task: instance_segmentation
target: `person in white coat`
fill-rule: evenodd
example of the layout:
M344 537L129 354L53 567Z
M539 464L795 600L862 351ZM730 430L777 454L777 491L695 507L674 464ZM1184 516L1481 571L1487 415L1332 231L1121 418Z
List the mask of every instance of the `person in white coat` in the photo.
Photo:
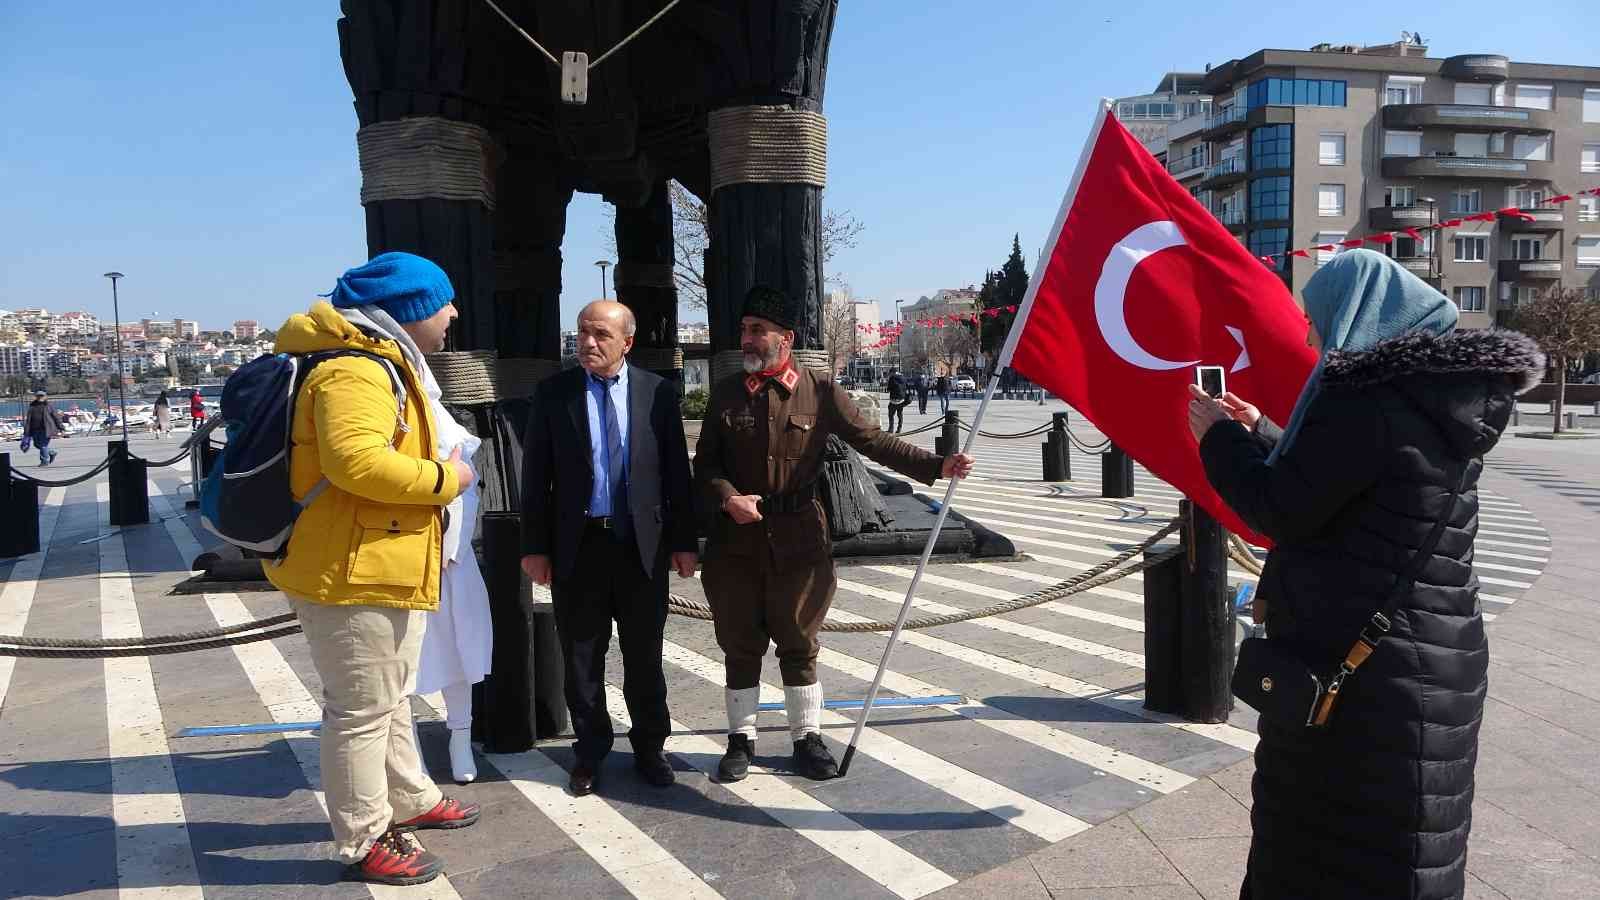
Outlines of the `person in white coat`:
M419 696L441 691L445 702L452 775L459 785L476 779L476 765L471 746L472 685L483 680L490 671L493 641L488 590L471 543L481 502L476 481L467 487L446 507L447 523L443 543L439 608L428 614L413 692ZM346 313L351 322L395 339L420 378L438 432L436 450L438 460L448 460L459 447L462 459L472 459L482 441L459 424L441 404L442 391L418 348L386 314L370 309Z

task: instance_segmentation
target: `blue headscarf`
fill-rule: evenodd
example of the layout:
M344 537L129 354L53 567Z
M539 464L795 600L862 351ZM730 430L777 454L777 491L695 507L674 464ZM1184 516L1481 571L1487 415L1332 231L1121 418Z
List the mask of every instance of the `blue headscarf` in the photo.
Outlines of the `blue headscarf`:
M1338 254L1311 277L1302 292L1306 314L1322 339L1322 355L1299 396L1287 428L1267 460L1271 464L1290 448L1301 427L1306 413L1320 392L1322 371L1329 351L1359 352L1369 350L1383 341L1418 332L1441 336L1454 330L1459 314L1454 302L1382 253L1357 248Z

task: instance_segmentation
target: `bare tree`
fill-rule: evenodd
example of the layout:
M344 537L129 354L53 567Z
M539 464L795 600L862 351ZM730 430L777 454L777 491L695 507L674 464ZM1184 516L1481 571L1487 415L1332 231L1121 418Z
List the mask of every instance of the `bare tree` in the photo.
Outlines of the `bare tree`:
M707 295L703 261L710 242L707 205L676 181L669 181L669 194L673 218L674 257L673 264L674 278L680 302L694 309L706 309ZM848 212L824 209L821 222L820 253L824 270L838 251L854 247L865 227L863 223ZM608 205L606 243L614 257L616 253L614 230L614 211ZM841 275L829 274L826 278L827 283L839 286L843 284Z
M844 286L839 293L832 296L824 303L822 322L823 347L830 353L830 371L837 375L847 365L860 343L856 312L857 306L848 287Z
M963 322L950 322L945 327L937 328L929 343L929 351L944 367L946 374L954 376L964 363L975 361L980 350L980 342L973 325Z
M1518 309L1513 326L1538 342L1548 356L1556 378L1556 390L1554 406L1554 433L1561 433L1565 390L1569 369L1580 363L1586 353L1600 349L1600 299L1587 294L1583 288L1554 286L1542 292L1532 301Z

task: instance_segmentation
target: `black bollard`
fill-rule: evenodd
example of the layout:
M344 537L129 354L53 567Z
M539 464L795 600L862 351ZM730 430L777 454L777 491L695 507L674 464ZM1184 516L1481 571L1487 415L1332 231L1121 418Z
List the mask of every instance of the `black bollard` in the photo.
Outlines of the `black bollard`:
M1070 459L1071 447L1066 430L1067 426L1068 414L1064 412L1054 413L1052 420L1052 428L1042 446L1043 456L1043 480L1047 482L1069 481L1072 477Z
M487 752L526 752L537 739L557 736L567 729L568 716L563 693L562 660L552 612L534 609L529 602L529 584L520 567L521 547L520 516L514 513L484 512L481 521L482 568L489 591L494 644L491 672L475 691L474 737L482 741Z
M0 557L11 558L40 551L38 486L22 479L11 477L10 453L0 453L0 478L5 479L0 486Z
M109 523L114 526L145 524L150 521L149 514L147 472L146 461L132 455L126 441L112 441L107 444L112 460L108 470L109 482Z
M940 435L935 438L935 454L942 456L951 454L959 451L961 444L961 439L959 425L959 412L951 409L945 416Z
M1146 708L1179 715L1191 721L1209 723L1226 722L1233 703L1229 684L1235 656L1234 612L1227 591L1227 536L1221 524L1187 499L1180 504L1184 553L1172 560L1146 572Z
M1102 496L1106 498L1125 498L1134 496L1133 461L1125 451L1113 444L1101 455L1102 473Z

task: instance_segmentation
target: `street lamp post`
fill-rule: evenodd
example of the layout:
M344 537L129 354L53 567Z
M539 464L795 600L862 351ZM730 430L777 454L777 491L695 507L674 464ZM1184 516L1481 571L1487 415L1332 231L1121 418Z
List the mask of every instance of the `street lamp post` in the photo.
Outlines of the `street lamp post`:
M904 324L900 309L900 305L905 302L905 298L900 298L895 301L896 320L897 327L896 338L896 350L897 368L904 369L904 364L903 344Z
M103 274L111 280L113 291L113 302L115 334L116 374L120 402L121 406L119 418L121 425L122 437L125 444L128 440L127 423L127 411L125 393L123 356L120 327L120 316L117 285L118 279L125 277L122 273L114 271Z
M597 260L594 264L600 269L602 285L602 299L607 299L606 270L612 264L609 260Z
M1437 206L1435 198L1429 197L1421 197L1417 200L1428 205L1430 212L1430 232L1432 239L1431 272L1437 283L1436 288L1443 292L1442 260L1440 256L1440 246L1442 242L1442 229L1438 228L1440 220L1437 211Z

